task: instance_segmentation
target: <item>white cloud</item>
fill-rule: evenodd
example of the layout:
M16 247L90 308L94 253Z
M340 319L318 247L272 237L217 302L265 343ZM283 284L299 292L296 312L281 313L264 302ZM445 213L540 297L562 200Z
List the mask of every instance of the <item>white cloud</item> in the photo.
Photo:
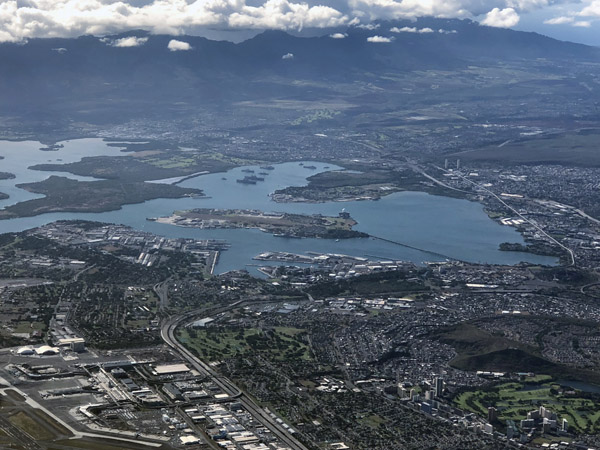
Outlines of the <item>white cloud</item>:
M121 48L130 47L136 47L140 46L144 44L148 41L147 37L140 38L133 36L122 38L110 42L110 45L114 47L123 47Z
M336 39L343 39L347 37L347 34L345 33L341 33L337 32L339 33L334 33L330 35L331 38Z
M386 37L377 35L375 35L367 38L367 42L374 43L388 43L392 42L393 38Z
M169 41L167 48L171 51L187 51L192 49L191 45L187 42L182 41L173 39Z
M146 0L141 4L133 0L0 0L0 41L21 41L30 37L60 37L77 36L85 34L100 35L135 29L143 29L151 32L178 35L200 26L216 26L224 28L287 29L299 30L305 27L331 27L345 25L351 21L350 17L331 7L319 5L311 6L302 0L262 0L258 6L249 6L246 0Z
M289 60L294 59L294 54L292 53L287 53L282 56L282 60Z
M367 22L378 19L414 19L419 17L430 16L442 18L474 18L486 13L494 8L503 8L512 7L516 10L521 10L521 7L533 8L536 3L547 5L550 0L422 0L346 0L351 9L354 16L360 17L362 22ZM564 2L569 0L552 0L556 2ZM513 6L508 4L516 3L522 6Z
M589 21L578 21L573 23L573 26L576 27L588 28L591 27L591 22Z
M559 2L554 2L550 0L506 0L506 6L510 8L516 9L522 11L529 11L546 7L553 3L557 3Z
M549 8L559 3L575 2L572 0L330 0L326 2L322 0L0 0L0 41L21 41L35 37L66 37L86 34L103 35L137 29L176 35L192 33L200 27L209 27L225 29L266 29L299 30L308 27L320 28L346 26L358 26L371 30L377 29L372 21L378 19L412 19L424 16L447 18L476 18L487 13L483 22L487 25L509 27L518 23L520 13L542 8ZM583 5L579 14L583 17L600 17L600 0L581 0Z
M512 8L498 9L500 8L494 8L486 14L485 18L481 23L488 26L494 27L505 28L509 28L514 26L518 24L520 17L516 11Z
M390 30L390 32L397 33L402 33L406 32L411 33L415 33L417 32L417 28L415 27L404 27L400 28L396 27L392 27Z
M574 17L561 16L550 19L544 21L545 24L553 25L557 25L566 24L574 22Z
M435 31L432 29L427 27L425 28L418 29L415 27L404 27L400 28L396 27L392 27L389 32L398 33L419 33L424 34L428 33L432 33ZM440 30L441 33L444 30Z
M364 29L372 31L378 29L380 26L380 24L376 24L371 23L367 24L360 24L356 26L359 28Z
M600 17L600 0L594 0L589 3L578 15L582 16L591 17Z

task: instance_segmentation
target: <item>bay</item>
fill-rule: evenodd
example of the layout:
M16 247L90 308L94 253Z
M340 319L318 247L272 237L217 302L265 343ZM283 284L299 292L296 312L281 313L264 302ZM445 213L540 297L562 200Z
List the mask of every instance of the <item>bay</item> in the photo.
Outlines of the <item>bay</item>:
M56 220L80 219L122 224L167 237L182 237L198 239L222 239L231 243L231 248L221 254L216 273L245 268L256 275L254 256L266 251L338 253L372 258L411 261L418 264L450 258L472 262L511 265L524 261L536 264L554 265L558 261L554 258L518 252L503 252L498 249L500 242L524 242L515 229L498 224L489 218L479 203L418 192L402 192L391 194L377 201L328 202L322 203L275 203L268 195L274 191L289 186L306 186L308 176L328 170L344 170L330 164L311 161L275 164L273 170L264 170L257 166L239 167L224 173L202 175L183 181L180 186L198 188L204 191L206 198L158 199L139 204L125 205L120 210L101 213L54 213L31 217L0 221L0 232L15 232L43 225ZM359 223L354 229L415 248L410 248L385 241L371 238L333 240L317 239L298 239L278 237L256 230L198 229L178 227L145 220L151 217L168 216L175 210L206 208L258 209L264 211L309 214L337 215L344 208ZM0 161L0 170L15 173L16 179L0 181L0 192L7 192L12 198L0 203L2 207L37 196L14 186L19 183L42 180L58 173L29 170L28 166L46 162L74 162L85 156L108 155L123 155L118 148L109 147L100 139L82 139L65 142L64 148L51 152L40 151L41 144L30 141L23 143L0 141L0 155L6 158ZM266 178L253 185L239 183L235 181L253 173L247 171L254 171L254 175ZM71 178L84 180L93 178L65 175ZM311 170L304 166L315 166Z

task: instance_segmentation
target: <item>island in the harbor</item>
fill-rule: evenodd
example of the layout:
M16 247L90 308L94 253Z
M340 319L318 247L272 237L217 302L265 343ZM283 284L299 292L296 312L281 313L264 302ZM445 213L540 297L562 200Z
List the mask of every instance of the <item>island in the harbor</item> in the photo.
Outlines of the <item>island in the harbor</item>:
M16 177L15 174L8 172L0 172L0 180L4 180L13 179Z
M337 217L325 216L317 214L313 215L282 213L269 213L257 210L208 209L204 208L173 212L172 216L147 219L152 221L186 227L201 228L247 228L258 229L265 232L271 233L275 236L299 238L305 237L338 239L362 237L367 237L368 234L351 229L357 222L351 218L348 213L343 212Z

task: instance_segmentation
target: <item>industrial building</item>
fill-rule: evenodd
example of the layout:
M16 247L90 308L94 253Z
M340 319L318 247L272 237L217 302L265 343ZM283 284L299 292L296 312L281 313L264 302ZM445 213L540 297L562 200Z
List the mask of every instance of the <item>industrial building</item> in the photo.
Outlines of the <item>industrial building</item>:
M187 365L183 364L172 364L170 365L162 365L154 367L154 371L156 375L171 375L183 373L191 371Z

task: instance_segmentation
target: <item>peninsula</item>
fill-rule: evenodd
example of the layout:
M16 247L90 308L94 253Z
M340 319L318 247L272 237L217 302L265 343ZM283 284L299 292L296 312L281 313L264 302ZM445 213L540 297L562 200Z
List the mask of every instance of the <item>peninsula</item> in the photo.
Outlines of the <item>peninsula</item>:
M129 182L121 182L114 180L82 181L73 180L65 177L52 176L47 179L39 182L20 184L16 186L30 192L45 195L43 197L21 202L7 207L0 212L0 220L18 217L28 217L51 212L100 212L117 210L126 204L141 203L148 200L159 198L180 198L186 196L201 196L203 192L197 189L185 188L164 184L149 183L137 181Z

